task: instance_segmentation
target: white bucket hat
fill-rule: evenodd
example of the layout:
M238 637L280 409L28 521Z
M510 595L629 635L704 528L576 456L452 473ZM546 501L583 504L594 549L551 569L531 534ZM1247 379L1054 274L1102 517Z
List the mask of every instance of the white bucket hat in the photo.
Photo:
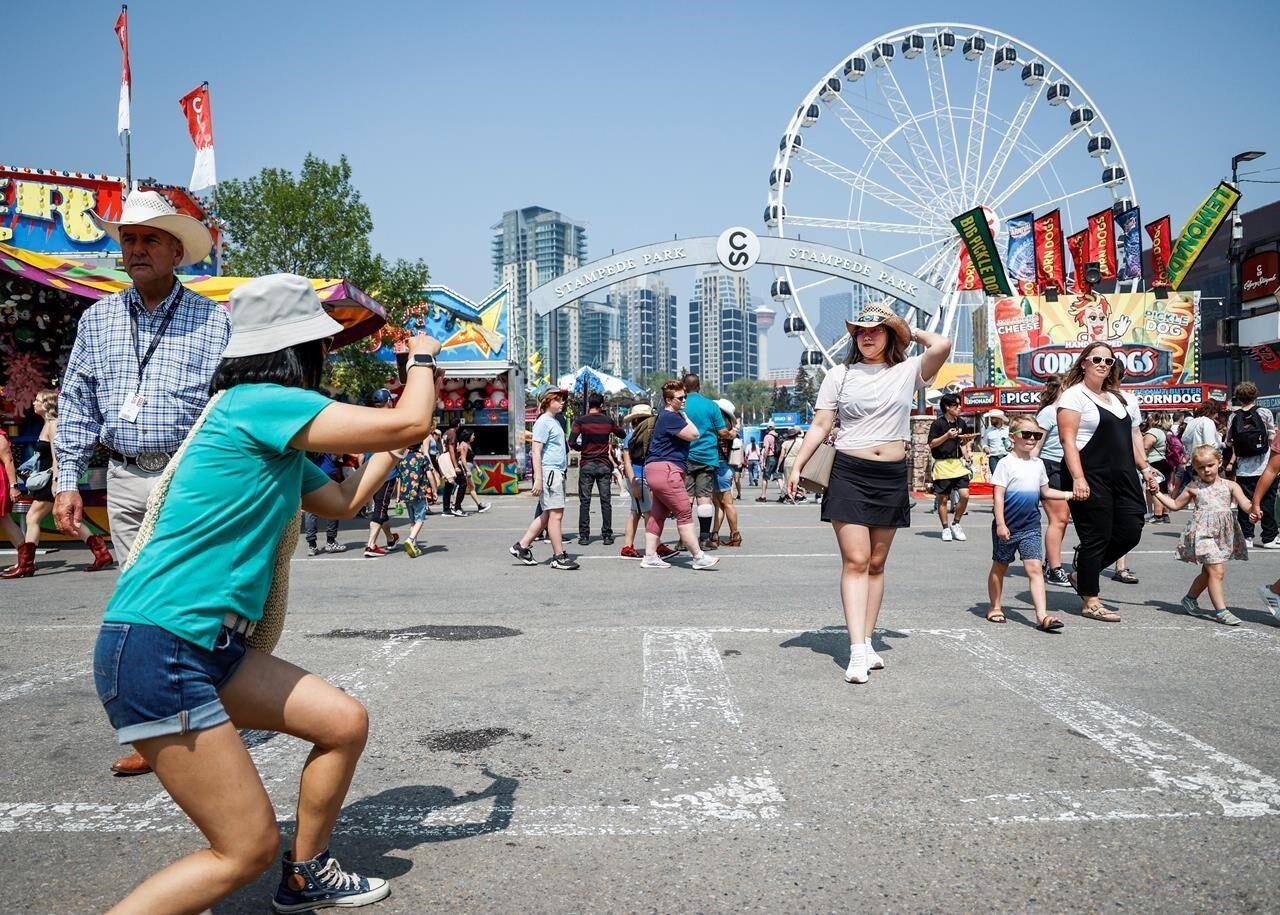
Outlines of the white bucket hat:
M310 281L294 274L273 274L252 279L233 289L228 299L233 332L222 356L239 357L275 352L300 343L332 337L344 329L343 325L329 316Z
M130 226L150 226L165 232L178 239L183 247L183 255L178 265L183 266L198 263L207 257L213 244L212 236L208 228L196 218L179 213L163 195L156 191L134 191L125 198L120 221L109 221L93 213L93 218L116 242L120 244L120 228Z

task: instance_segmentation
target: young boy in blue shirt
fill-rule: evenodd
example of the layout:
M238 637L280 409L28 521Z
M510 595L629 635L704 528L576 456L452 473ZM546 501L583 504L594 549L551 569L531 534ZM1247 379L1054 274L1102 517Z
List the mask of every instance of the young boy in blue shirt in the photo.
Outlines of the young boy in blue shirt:
M1032 453L1045 433L1030 415L1014 418L1010 428L1012 452L999 463L991 478L994 494L994 519L992 528L993 562L988 578L990 605L986 618L993 623L1007 622L1001 606L1004 577L1010 564L1020 555L1028 579L1038 628L1048 632L1063 628L1062 620L1048 614L1043 564L1044 550L1040 524L1040 499L1070 500L1073 493L1049 488L1045 464Z

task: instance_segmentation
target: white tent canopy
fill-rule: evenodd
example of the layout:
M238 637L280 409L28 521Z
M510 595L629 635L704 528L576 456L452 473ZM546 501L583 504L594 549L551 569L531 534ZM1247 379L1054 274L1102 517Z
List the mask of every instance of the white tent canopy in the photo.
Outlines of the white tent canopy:
M585 365L576 372L562 375L557 379L557 386L576 393L588 393L598 390L608 396L623 394L638 394L643 391L639 386L611 374Z

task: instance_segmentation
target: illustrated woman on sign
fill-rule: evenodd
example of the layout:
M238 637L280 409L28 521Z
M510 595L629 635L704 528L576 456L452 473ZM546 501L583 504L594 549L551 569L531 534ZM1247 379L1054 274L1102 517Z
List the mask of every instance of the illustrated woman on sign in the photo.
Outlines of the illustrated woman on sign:
M1068 308L1068 313L1082 328L1076 339L1077 343L1087 344L1095 342L1121 342L1132 325L1131 319L1126 315L1121 315L1111 320L1112 306L1105 296L1092 294L1078 297Z

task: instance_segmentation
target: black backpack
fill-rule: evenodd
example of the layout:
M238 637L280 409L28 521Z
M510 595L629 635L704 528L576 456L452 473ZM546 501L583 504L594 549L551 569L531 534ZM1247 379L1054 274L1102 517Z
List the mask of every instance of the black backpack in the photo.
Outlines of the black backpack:
M1238 412L1234 419L1230 444L1238 457L1253 457L1264 453L1267 448L1267 428L1256 407Z

